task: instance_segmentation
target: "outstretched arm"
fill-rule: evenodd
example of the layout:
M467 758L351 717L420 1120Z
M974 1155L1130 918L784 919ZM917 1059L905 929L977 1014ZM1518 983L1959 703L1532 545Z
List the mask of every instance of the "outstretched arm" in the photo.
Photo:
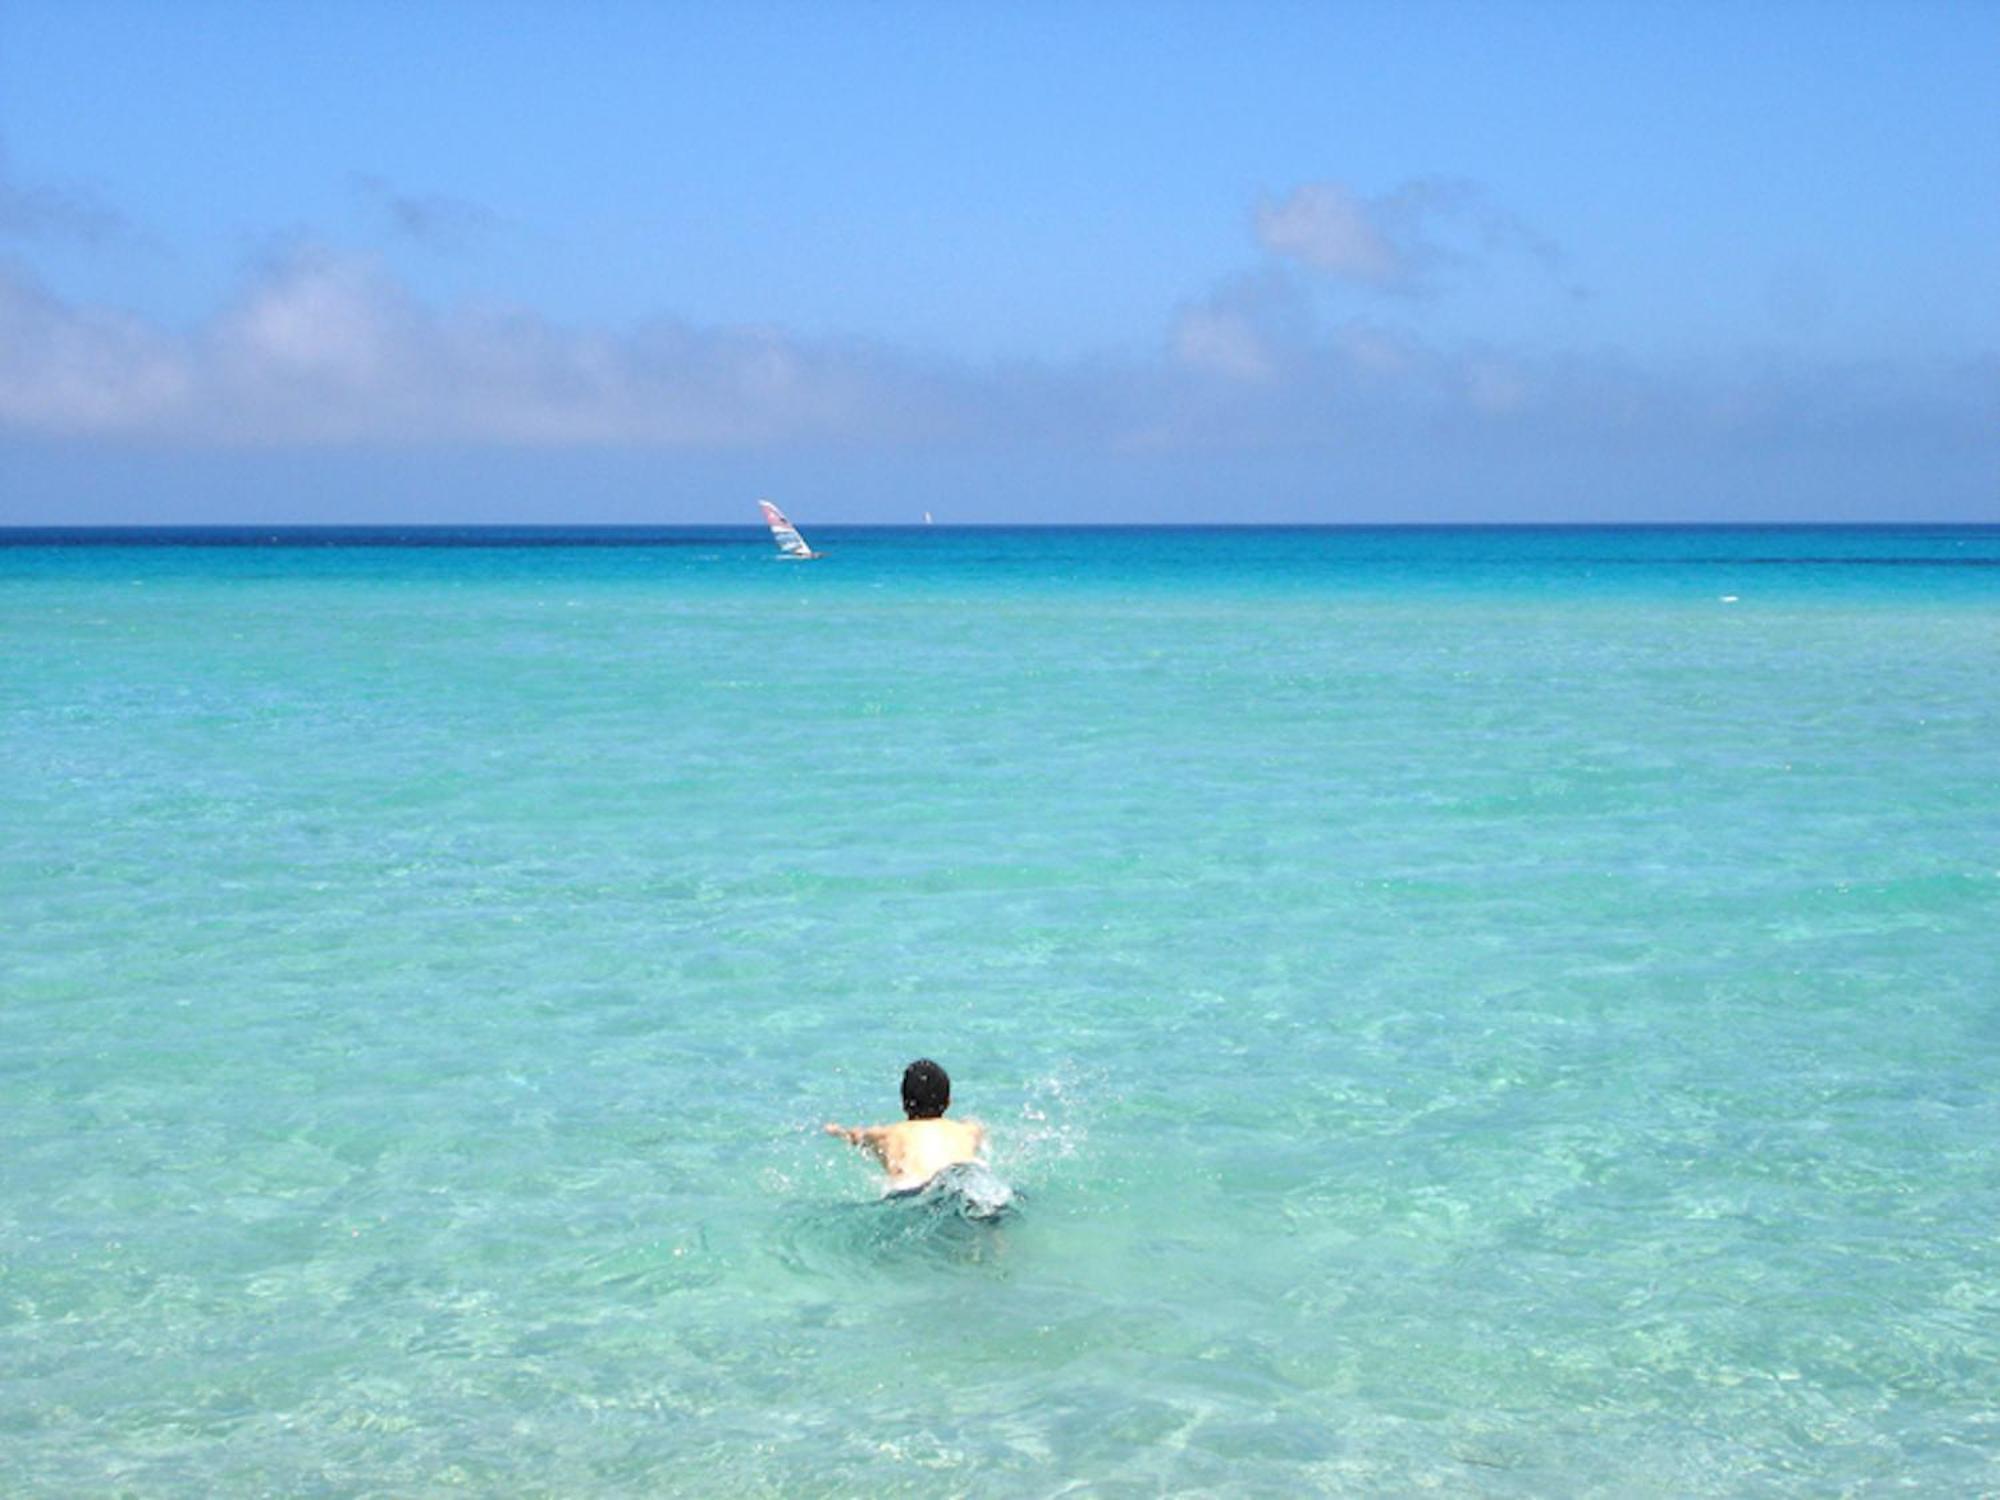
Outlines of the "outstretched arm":
M887 1137L886 1127L874 1126L848 1127L829 1122L824 1127L825 1133L840 1137L850 1144L867 1150L879 1159L884 1158L884 1144Z

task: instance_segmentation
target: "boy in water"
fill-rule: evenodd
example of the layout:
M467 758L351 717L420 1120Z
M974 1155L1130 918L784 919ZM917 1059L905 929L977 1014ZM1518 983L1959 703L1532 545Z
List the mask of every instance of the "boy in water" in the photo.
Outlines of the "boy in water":
M907 1120L885 1125L849 1127L827 1122L824 1130L872 1153L888 1172L890 1194L917 1193L948 1168L982 1161L987 1133L978 1122L943 1119L950 1102L950 1081L943 1067L926 1058L908 1065L902 1079L902 1100Z

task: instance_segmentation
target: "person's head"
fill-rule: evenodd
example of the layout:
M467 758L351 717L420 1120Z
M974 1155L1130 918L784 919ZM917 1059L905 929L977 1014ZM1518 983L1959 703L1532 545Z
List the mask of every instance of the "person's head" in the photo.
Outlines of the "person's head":
M941 1117L950 1104L950 1081L943 1067L928 1059L920 1059L909 1064L904 1073L901 1087L903 1107L909 1119L932 1119Z

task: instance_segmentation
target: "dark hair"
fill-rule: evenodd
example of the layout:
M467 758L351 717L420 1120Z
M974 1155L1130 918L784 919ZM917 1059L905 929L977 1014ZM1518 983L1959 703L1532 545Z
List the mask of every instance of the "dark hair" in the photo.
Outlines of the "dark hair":
M904 1073L902 1083L902 1102L907 1116L912 1119L938 1118L943 1115L950 1102L950 1080L944 1069L937 1063L928 1059L920 1059L909 1064Z

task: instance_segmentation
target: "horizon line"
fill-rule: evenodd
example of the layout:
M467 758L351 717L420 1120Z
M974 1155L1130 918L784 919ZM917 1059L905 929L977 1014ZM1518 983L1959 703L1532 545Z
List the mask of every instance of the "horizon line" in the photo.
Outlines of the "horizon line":
M807 521L813 532L878 531L1134 531L1551 530L1734 530L1939 528L1963 530L2000 529L2000 520L1909 519L1718 520L1368 521L1028 521L911 522L901 521ZM476 530L662 532L697 529L740 530L760 537L767 529L758 521L476 521L116 521L0 522L0 534L22 532L362 532Z

